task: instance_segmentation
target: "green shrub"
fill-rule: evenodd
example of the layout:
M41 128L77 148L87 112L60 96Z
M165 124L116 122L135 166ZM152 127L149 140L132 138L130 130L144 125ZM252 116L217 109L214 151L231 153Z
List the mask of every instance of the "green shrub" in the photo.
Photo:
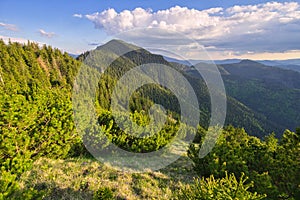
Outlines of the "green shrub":
M71 98L71 88L75 74L79 67L79 63L70 57L67 53L63 54L57 49L45 46L41 48L36 44L29 42L25 45L17 43L12 43L6 44L0 39L0 69L1 74L0 95L0 144L1 198L10 199L10 195L21 195L21 197L12 197L19 199L32 199L38 194L35 189L28 188L23 191L19 191L17 181L21 174L25 171L31 168L33 161L38 158L44 156L54 158L58 157L62 158L66 157L74 141L75 136Z
M113 191L109 188L105 187L103 187L99 189L94 193L93 200L109 200L113 199L114 195Z
M17 175L5 171L1 171L0 182L0 200L17 199L27 200L36 199L43 199L41 198L45 195L44 191L38 191L33 188L26 188L22 190L20 189L19 184L17 180Z
M263 199L266 195L260 195L255 192L253 193L248 191L249 187L253 187L253 182L246 184L248 178L244 177L244 173L238 181L234 175L234 174L227 175L227 172L225 177L220 179L215 179L213 175L208 178L196 179L193 184L181 189L179 195L179 199L196 200L194 199L209 200L213 200L217 199L220 200L224 199L247 200L256 200Z
M277 139L273 133L263 140L256 137L250 136L242 129L229 126L223 132L220 136L213 149L205 158L199 158L199 150L204 138L204 134L200 135L199 144L191 144L188 154L194 163L194 168L200 176L208 177L212 175L216 178L221 178L225 177L225 172L234 173L238 179L240 177L243 172L249 179L249 180L254 182L254 187L249 190L265 194L266 194L268 199L289 198L295 199L300 190L299 185L300 173L300 163L298 158L300 157L300 138L298 132L285 131L281 139Z
M1 171L0 184L0 200L2 200L10 198L19 188L19 187L16 181L16 175L13 175L8 172L4 171Z

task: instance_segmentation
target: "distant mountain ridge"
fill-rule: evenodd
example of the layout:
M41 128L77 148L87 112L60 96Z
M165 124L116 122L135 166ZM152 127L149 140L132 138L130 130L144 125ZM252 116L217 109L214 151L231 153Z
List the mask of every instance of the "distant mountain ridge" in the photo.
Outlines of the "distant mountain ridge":
M253 60L253 61L269 66L281 68L295 71L300 72L300 59L289 59L285 60ZM233 64L238 63L244 60L249 60L247 59L234 59L216 60L212 60L214 61L208 60L182 60L164 56L165 59L170 62L175 62L183 64L190 66L199 63L213 63L218 65L227 64Z
M69 57L70 55L71 57L76 59L79 55L78 54L74 54L68 53Z

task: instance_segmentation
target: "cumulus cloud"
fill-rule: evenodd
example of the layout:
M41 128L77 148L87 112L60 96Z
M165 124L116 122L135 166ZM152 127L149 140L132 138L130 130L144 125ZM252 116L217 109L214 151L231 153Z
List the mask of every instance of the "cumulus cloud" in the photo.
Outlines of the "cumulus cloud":
M42 37L52 38L53 37L56 35L54 32L47 32L42 29L40 29L39 32Z
M240 6L237 5L226 9L218 7L204 10L200 10L177 6L164 10L153 11L140 8L118 12L111 8L100 12L84 15L87 19L94 23L95 28L102 29L111 35L138 28L158 28L178 32L183 35L194 39L205 46L214 47L214 51L218 50L224 52L224 51L236 53L237 55L244 54L248 52L281 52L300 49L300 42L299 38L300 26L300 7L298 2L287 2L283 3L275 2L268 2L263 4ZM160 42L164 40L179 42L179 38L171 38L167 33L165 39L163 34L149 36L149 34L140 33L135 35L136 39L142 40L146 35L152 44L155 40Z
M183 7L176 6L166 10L160 10L156 12L152 12L151 10L146 10L142 8L137 8L131 11L127 10L118 13L113 9L109 9L104 11L100 13L96 13L84 16L90 20L94 23L96 28L102 28L109 33L113 34L132 29L137 28L165 28L167 29L181 32L192 31L196 29L204 30L204 29L212 26L216 26L220 18L216 16L210 16L223 10L222 8L214 8L207 10L200 11L195 9L190 9Z
M18 31L18 27L17 26L13 24L9 24L0 22L0 27L2 27L7 30L14 31Z

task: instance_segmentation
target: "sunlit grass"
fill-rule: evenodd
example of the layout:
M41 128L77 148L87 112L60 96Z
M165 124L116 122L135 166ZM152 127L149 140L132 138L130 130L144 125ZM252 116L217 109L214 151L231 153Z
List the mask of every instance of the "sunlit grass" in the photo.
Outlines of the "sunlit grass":
M166 168L155 172L133 173L118 171L99 162L97 160L84 158L76 158L64 160L41 158L35 162L33 168L22 175L20 181L21 187L26 190L26 188L33 187L36 189L45 191L45 199L92 199L95 192L100 189L105 187L110 189L113 193L116 199L172 199L176 198L176 193L182 186L192 182L195 175L194 171L192 170L191 161L189 161L187 157L181 157L179 160Z

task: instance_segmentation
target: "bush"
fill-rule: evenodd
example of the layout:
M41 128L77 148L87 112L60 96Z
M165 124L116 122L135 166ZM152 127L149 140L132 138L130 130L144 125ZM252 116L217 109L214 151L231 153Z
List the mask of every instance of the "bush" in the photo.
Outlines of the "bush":
M249 190L265 194L266 194L268 199L275 199L286 198L297 199L296 195L299 193L300 164L298 159L300 155L299 147L300 147L299 133L295 133L290 131L285 131L282 138L278 140L273 133L262 140L256 137L250 136L242 129L229 126L223 132L220 136L213 149L207 156L201 159L198 156L200 147L203 141L204 136L202 134L199 140L199 144L192 144L189 150L189 157L193 160L195 169L200 176L208 177L212 175L217 178L221 178L225 177L225 172L234 173L237 178L241 177L241 173L244 173L249 179L255 183L254 187Z
M185 199L192 200L197 199L206 200L225 199L248 200L257 200L262 199L266 196L255 193L249 192L248 189L253 186L253 182L246 184L248 178L243 175L241 177L238 181L234 175L234 174L227 175L227 172L225 177L221 179L215 179L213 175L208 178L196 179L193 184L187 187L181 189L179 195L179 199Z
M109 200L113 199L114 195L112 190L110 188L104 187L99 189L94 193L93 200Z
M45 194L44 191L38 191L32 188L27 188L23 190L20 189L19 184L17 181L17 176L13 174L9 173L11 172L2 171L1 173L0 182L0 200L15 199L31 200L32 199L42 199L43 195Z

